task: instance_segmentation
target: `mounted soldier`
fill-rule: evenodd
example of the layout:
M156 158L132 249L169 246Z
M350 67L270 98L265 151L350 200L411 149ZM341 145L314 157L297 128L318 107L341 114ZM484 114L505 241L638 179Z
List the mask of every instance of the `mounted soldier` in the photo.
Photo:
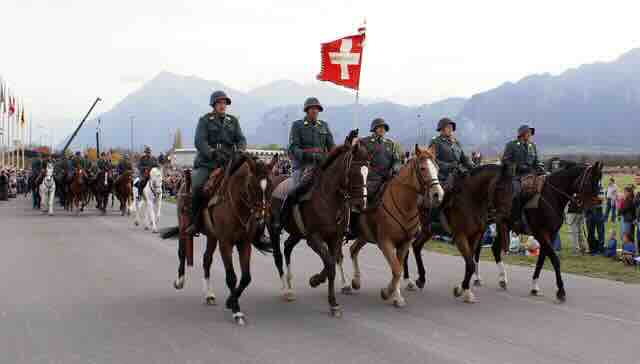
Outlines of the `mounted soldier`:
M117 168L117 171L119 176L123 175L126 171L132 171L132 165L129 159L129 158L128 154L124 154L123 158L119 161Z
M98 171L103 171L103 170L108 172L111 171L112 167L111 160L108 159L106 153L102 152L99 159L97 160L96 164Z
M158 167L158 163L156 159L152 156L151 152L151 147L145 145L144 150L144 154L140 158L137 165L138 172L140 177L140 181L137 186L141 195L144 188L149 178L149 174L152 168Z
M377 118L372 121L370 130L371 136L359 140L367 149L371 157L369 172L367 176L367 190L369 203L377 201L382 186L395 175L397 174L401 166L401 153L398 144L384 135L391 129L383 118Z
M87 160L82 157L81 152L77 151L75 155L71 161L71 165L73 169L80 169L85 170L87 166Z
M292 185L279 213L274 213L275 220L274 225L278 227L284 222L288 220L292 208L306 191L312 179L313 170L324 162L329 151L335 147L334 139L327 122L318 119L318 114L323 111L323 107L316 97L310 97L305 100L303 109L306 114L305 118L294 122L291 128L289 138L289 153L292 157L294 171L292 175Z
M246 147L246 140L240 126L238 118L226 113L227 106L231 104L231 100L224 91L215 91L210 98L210 104L212 111L204 115L199 119L196 130L194 143L197 150L197 155L194 162L194 169L192 175L192 196L191 225L187 228L187 232L192 235L196 235L202 230L201 212L208 202L202 188L212 172L220 175L237 153L244 151ZM214 204L218 198L217 194L213 196Z
M456 127L456 123L448 118L443 118L438 123L437 130L441 135L433 137L430 146L435 147L437 163L439 167L438 178L446 191L451 191L456 184L457 179L464 177L473 167L472 163L465 153L459 141L455 136Z
M522 177L529 175L541 175L545 174L544 165L539 159L536 144L531 140L535 133L535 129L525 124L518 129L518 135L516 139L506 144L501 162L507 167L506 172L512 177L513 183L513 203L511 213L512 226L514 231L522 231L522 209L525 202L522 198L521 194L522 190L521 181Z

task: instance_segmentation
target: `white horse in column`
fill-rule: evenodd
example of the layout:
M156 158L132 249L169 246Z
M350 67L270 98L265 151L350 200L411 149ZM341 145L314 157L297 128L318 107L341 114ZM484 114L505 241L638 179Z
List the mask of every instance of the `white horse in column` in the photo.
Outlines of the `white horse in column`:
M55 181L53 175L54 168L52 163L48 163L46 171L46 174L42 182L39 187L39 191L41 203L41 207L43 212L48 212L49 217L53 215L53 211L55 192L56 188Z
M163 186L163 174L161 168L155 167L151 169L149 179L144 189L140 198L140 202L136 203L135 221L135 225L139 225L139 220L141 217L145 231L151 229L152 233L157 233L158 229L157 227L161 213L163 194L162 188Z

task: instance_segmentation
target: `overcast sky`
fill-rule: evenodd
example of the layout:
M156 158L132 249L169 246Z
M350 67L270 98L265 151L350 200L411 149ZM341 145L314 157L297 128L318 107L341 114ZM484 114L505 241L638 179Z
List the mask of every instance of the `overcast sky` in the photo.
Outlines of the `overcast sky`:
M430 1L361 1L327 0L230 1L64 0L3 0L0 4L0 74L27 102L36 123L70 131L84 114L97 95L104 99L95 112L104 112L162 70L221 81L231 87L246 90L279 79L290 79L304 83L314 82L319 69L319 43L353 33L366 16L368 29L361 86L363 96L410 104L425 103L452 96L470 96L497 86L506 81L516 81L529 74L549 72L555 74L580 64L612 60L634 47L640 47L640 2L636 1Z

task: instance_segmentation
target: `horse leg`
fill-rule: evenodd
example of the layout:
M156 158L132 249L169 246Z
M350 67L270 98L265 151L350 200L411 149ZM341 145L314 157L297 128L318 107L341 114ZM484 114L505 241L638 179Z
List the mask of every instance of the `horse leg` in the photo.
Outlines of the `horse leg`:
M251 277L250 264L252 247L249 241L243 241L238 247L240 258L240 263L242 274L239 283L232 296L230 296L227 302L227 307L232 309L234 322L240 326L244 326L246 323L244 315L240 309L239 299L245 289L247 288L251 281ZM231 304L229 304L232 297L233 297Z
M506 269L504 264L502 260L502 253L501 244L498 238L495 238L491 248L493 255L495 261L498 268L499 275L498 280L499 285L503 290L507 290L508 281Z
M301 239L290 235L285 242L284 250L286 269L286 289L284 293L285 294L284 298L288 301L294 301L295 297L293 283L292 263L291 258L291 254L295 246L299 243Z
M342 239L340 237L331 242L328 245L327 265L328 295L328 301L330 308L330 315L333 317L342 317L342 308L337 302L335 291L336 264L338 252L340 248Z
M181 237L178 241L178 270L177 277L173 284L174 288L178 290L183 288L186 280L185 270L186 252L186 244L185 239Z
M159 203L154 198L151 203L148 204L148 214L152 233L156 233L158 232L157 225L157 209L156 205Z
M210 270L212 263L213 255L216 249L217 245L217 241L212 239L207 238L206 247L205 251L203 255L203 272L204 270L203 288L205 296L205 304L210 305L216 305L216 299L213 286L213 283L210 277Z
M530 293L533 296L541 296L542 294L540 287L539 289L538 281L546 256L546 250L541 248L536 264L532 280L532 287Z
M334 242L330 245L321 240L318 236L312 235L307 240L308 244L316 254L318 254L322 260L324 267L321 272L312 276L309 282L312 287L316 287L325 280L328 280L328 301L330 308L330 315L334 317L340 317L342 314L342 309L337 303L335 294L335 290L336 256L338 242Z
M47 198L48 198L47 204L49 212L48 212L50 216L53 216L54 201L55 191L55 185L51 186L52 190L53 191L49 191Z
M378 243L378 245L388 263L393 277L386 288L381 289L381 298L385 301L389 300L393 298L393 304L397 307L402 307L406 305L406 303L402 297L397 294L402 272L402 266L391 242L387 240L383 240Z
M337 248L337 263L339 270L341 282L341 290L342 294L348 295L352 294L352 289L350 283L348 283L348 280L344 271L343 263L344 261L344 256L342 250L342 243Z
M475 267L473 285L477 287L481 287L483 284L482 280L479 274L479 261L481 253L482 247L482 246L481 242L477 242L475 246L473 259L474 258Z
M226 301L225 306L228 309L232 310L234 314L239 311L239 309L235 295L237 283L237 277L234 270L233 263L233 247L229 241L220 240L220 255L225 269L226 281L227 286L230 293Z
M286 298L287 286L283 268L283 259L282 252L280 244L280 240L281 230L274 226L269 226L269 234L271 241L272 248L273 252L274 264L275 265L280 279L282 284L281 289L284 298Z
M418 288L422 290L427 283L426 270L424 265L422 253L423 253L424 244L429 240L431 236L429 234L429 238L422 241L418 241L414 242L413 247L413 251L416 262L419 278L415 281Z
M396 254L398 261L401 265L401 269L404 268L404 263L408 260L409 250L413 244L413 240L406 243L403 243L400 247L396 248ZM396 303L397 308L407 304L402 294L400 287L400 282L399 280L394 294L396 298L395 298L398 303ZM417 290L415 286L411 281L413 290Z
M454 296L458 297L462 295L465 303L475 303L475 298L469 286L470 280L475 270L475 264L472 247L469 246L469 240L466 236L458 234L454 234L454 240L461 254L465 261L465 274L461 286L456 286L454 289Z
M403 261L403 280L405 287L406 291L416 291L417 287L415 283L410 279L409 269L408 264L409 266L409 254L406 254Z
M542 245L547 249L547 254L550 259L555 272L556 278L556 282L558 290L557 289L556 297L558 301L562 303L566 301L566 293L564 288L564 284L562 279L560 265L560 261L555 251L551 245L551 239L547 243Z
M358 257L360 251L365 244L366 246L366 241L358 239L350 246L349 250L354 272L351 284L354 290L359 290L361 287L361 274Z

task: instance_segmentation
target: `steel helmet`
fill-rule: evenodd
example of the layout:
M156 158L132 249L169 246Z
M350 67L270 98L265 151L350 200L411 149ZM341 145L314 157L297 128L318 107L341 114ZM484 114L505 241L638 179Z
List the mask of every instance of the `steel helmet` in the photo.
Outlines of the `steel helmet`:
M307 112L309 108L314 107L318 107L321 112L323 111L323 107L319 101L316 97L310 97L306 99L304 103L304 110L305 114Z
M226 104L229 105L231 104L231 100L224 91L220 90L213 92L210 98L210 106L214 106L219 100L224 99Z
M532 136L535 135L535 128L533 128L526 124L524 124L518 128L518 136L520 136L527 132L528 131L530 131Z
M375 131L378 127L383 126L387 132L388 132L390 128L383 118L377 118L372 121L370 129L370 132L375 132Z
M456 123L451 120L452 119L446 118L441 118L443 119L439 120L437 127L437 131L439 131L448 125L452 125L453 131L457 130L456 129Z

